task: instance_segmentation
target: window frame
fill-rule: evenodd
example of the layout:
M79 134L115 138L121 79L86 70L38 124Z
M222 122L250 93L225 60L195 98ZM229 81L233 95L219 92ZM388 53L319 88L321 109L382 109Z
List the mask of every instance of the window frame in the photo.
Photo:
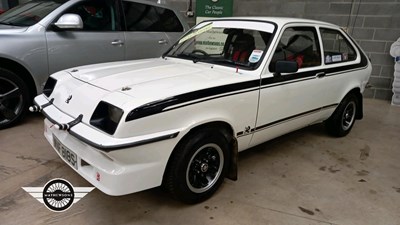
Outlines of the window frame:
M276 39L268 60L265 65L266 69L265 68L266 73L264 72L263 74L273 74L276 72L270 70L270 66L272 62L275 52L279 45L280 41L282 38L284 33L287 29L294 28L310 28L310 30L313 30L314 34L315 42L316 46L319 51L320 59L320 64L318 65L306 67L298 68L298 72L295 73L297 73L300 71L314 70L318 68L320 68L325 65L324 63L324 59L322 55L323 54L323 50L322 41L319 29L320 27L316 25L318 24L302 23L289 23L282 26ZM284 76L288 74L282 74Z
M322 53L323 55L322 59L323 65L328 66L340 64L351 63L356 63L358 60L360 56L360 52L359 52L357 47L354 42L349 36L347 33L346 33L341 29L336 29L331 27L319 26L318 29L319 34L322 47ZM325 49L323 44L323 40L321 28L322 29L334 31L341 35L349 46L351 47L354 52L356 56L354 60L341 61L328 63L325 62Z

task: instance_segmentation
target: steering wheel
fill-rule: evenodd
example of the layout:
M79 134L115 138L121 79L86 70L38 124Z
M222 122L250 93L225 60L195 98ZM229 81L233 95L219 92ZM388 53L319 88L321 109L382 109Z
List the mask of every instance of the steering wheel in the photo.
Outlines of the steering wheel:
M209 56L209 54L203 50L199 49L196 49L192 51L192 54L200 53L204 55L205 56Z

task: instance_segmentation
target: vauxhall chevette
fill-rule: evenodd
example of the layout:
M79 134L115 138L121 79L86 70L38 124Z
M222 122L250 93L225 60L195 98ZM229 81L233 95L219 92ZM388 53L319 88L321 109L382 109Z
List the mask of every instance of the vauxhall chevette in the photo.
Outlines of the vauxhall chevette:
M175 198L188 203L197 203L213 195L225 178L237 180L237 153L289 132L314 124L323 122L330 134L339 137L347 135L353 127L355 120L363 118L363 94L371 72L371 63L361 48L344 30L333 24L312 20L288 18L247 17L243 18L227 18L203 21L184 34L174 45L159 58L116 62L77 67L58 72L50 76L41 95L37 96L30 111L40 111L45 115L44 132L46 138L62 159L79 174L104 193L115 196L124 195L163 185Z

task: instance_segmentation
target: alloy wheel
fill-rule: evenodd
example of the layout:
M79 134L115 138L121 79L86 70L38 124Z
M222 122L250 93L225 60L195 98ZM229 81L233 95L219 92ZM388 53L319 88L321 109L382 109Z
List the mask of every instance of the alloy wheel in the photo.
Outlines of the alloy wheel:
M342 126L343 130L347 130L350 129L354 121L355 117L356 110L356 106L354 101L350 101L347 105L343 113L342 120Z
M218 145L210 143L202 146L195 152L189 162L186 173L186 182L189 189L195 193L201 193L205 192L211 188L216 183L222 172L224 165L224 155L222 149Z
M5 78L0 78L0 124L4 124L9 122L17 118L18 114L23 110L23 95L21 89L13 82L12 81Z

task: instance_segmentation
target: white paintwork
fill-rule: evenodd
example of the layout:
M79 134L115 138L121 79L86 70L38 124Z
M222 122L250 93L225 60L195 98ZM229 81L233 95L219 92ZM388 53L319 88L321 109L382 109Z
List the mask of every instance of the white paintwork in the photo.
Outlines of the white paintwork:
M273 77L267 66L283 28L295 24L304 24L339 29L339 27L323 22L285 18L239 18L237 22L228 17L215 24L234 24L238 27L248 26L256 29L260 22L251 22L247 20L262 21L273 21L276 25L275 36L259 68L252 71L241 70L237 73L235 68L168 57L164 59L160 58L100 64L80 67L62 71L52 75L58 82L49 98L43 95L36 97L35 102L41 106L54 97L54 104L42 110L51 118L59 123L70 122L82 113L83 121L70 129L71 131L92 142L102 146L108 146L139 142L179 132L177 137L148 144L107 152L95 148L83 142L65 131L57 130L49 120L45 119L45 136L53 147L53 135L89 165L81 165L80 159L77 172L103 192L110 195L123 195L158 186L161 184L166 165L175 146L191 129L209 122L220 121L229 124L233 130L233 135L237 140L240 151L288 132L327 119L336 108L331 107L267 127L259 132L237 135L248 126L253 128L327 105L339 103L350 90L359 88L363 91L370 74L371 66L369 62L367 67L361 70L347 72L343 74L318 78L277 86L273 84L268 88L260 90L256 87L230 92L239 94L226 96L222 94L215 96L201 98L177 106L181 106L198 101L202 102L126 122L124 121L130 111L140 106L182 94L213 87L250 81L258 82L260 78ZM89 122L95 108L100 101L108 102L124 110L122 118L114 134L110 135L92 126ZM338 65L350 65L359 63L361 53L357 51L358 57L355 61ZM337 65L322 65L318 68L336 67ZM316 68L304 68L298 72L310 71ZM71 95L73 96L68 104L65 100ZM96 180L96 173L100 173L100 181ZM123 92L122 88L130 89Z
M262 22L248 21L230 21L226 20L228 21L216 21L212 23L212 27L222 28L227 27L235 28L240 29L248 29L264 31L270 33L272 33L274 30L274 25L273 25L269 23Z

